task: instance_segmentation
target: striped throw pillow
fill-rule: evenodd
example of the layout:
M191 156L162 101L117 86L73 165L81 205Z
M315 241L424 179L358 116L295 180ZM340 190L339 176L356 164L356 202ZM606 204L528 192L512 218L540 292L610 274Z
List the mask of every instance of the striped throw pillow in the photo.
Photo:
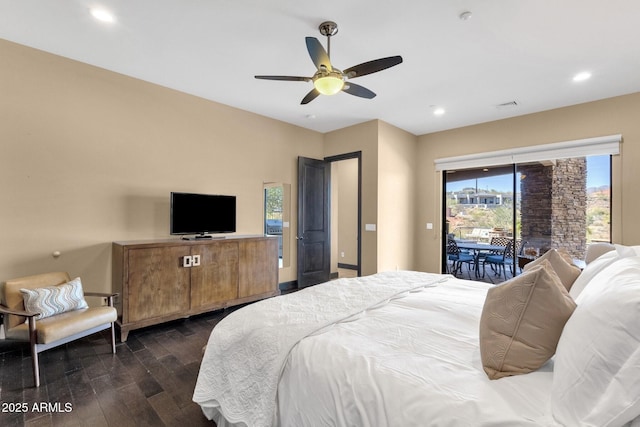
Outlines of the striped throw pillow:
M76 278L62 285L48 287L29 289L19 289L23 295L25 310L31 312L40 313L35 319L41 319L69 311L87 308L88 304L85 301L81 282L80 278Z

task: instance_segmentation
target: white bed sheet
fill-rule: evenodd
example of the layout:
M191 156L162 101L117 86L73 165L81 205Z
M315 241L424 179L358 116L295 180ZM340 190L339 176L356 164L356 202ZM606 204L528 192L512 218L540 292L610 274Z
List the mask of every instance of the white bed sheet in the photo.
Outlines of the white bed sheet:
M277 410L276 400L278 382L290 351L302 339L326 327L349 318L373 307L383 305L391 299L399 298L413 290L447 280L447 276L409 271L401 273L382 273L360 278L335 280L294 293L257 302L233 313L221 321L214 329L207 345L194 391L193 400L201 406L206 416L218 420L218 410L229 422L242 423L255 427L272 427Z
M427 288L367 312L356 321L338 323L316 335L303 339L291 352L278 387L278 419L281 426L419 426L556 426L550 413L550 391L552 380L552 361L533 373L493 381L488 379L482 368L478 344L478 324L488 284L452 279L433 288Z
M277 385L275 425L286 426L494 426L555 426L550 410L550 392L552 380L552 361L533 373L491 381L482 369L478 343L478 323L489 284L461 280L448 276L446 281L433 285L433 275L425 275L431 285L367 310L356 316L329 323L305 335L282 359L284 366ZM222 418L219 400L212 397L220 391L210 389L222 373L213 371L207 357L218 344L210 339L193 399L200 404L206 416L216 421L220 427L233 425ZM416 272L394 272L358 279L366 281L416 279Z

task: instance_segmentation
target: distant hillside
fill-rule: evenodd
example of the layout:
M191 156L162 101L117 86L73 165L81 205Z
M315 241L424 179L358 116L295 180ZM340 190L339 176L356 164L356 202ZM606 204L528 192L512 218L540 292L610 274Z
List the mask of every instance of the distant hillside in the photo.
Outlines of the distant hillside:
M595 187L591 187L587 188L587 194L589 194L599 192L605 192L609 193L609 187L608 185L604 185L604 186Z
M591 187L587 189L587 240L600 240L609 241L610 237L610 190L609 186L603 186L599 187Z

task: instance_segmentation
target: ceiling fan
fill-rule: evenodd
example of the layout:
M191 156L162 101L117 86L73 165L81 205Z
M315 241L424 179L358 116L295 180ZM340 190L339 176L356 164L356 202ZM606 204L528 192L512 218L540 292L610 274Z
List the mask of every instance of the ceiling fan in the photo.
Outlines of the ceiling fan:
M327 51L315 37L306 37L307 50L317 70L312 77L256 75L255 79L313 82L314 88L302 99L301 104L306 104L310 102L321 94L332 95L341 91L359 97L370 99L376 96L374 92L362 86L350 82L349 80L386 69L402 63L402 56L394 56L377 59L353 66L342 71L332 66L330 59L330 38L338 32L337 23L330 21L326 21L319 25L320 33L327 37Z

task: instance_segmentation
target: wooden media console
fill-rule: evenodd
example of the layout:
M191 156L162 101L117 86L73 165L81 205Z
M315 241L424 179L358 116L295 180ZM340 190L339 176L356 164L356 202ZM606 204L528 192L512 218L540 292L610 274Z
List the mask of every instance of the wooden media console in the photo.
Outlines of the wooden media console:
M121 341L126 341L130 331L136 329L227 307L259 300L279 294L278 271L278 237L256 236L190 241L174 239L144 241L112 242L112 273L113 291L119 293L116 303L118 314L117 324L121 333Z

